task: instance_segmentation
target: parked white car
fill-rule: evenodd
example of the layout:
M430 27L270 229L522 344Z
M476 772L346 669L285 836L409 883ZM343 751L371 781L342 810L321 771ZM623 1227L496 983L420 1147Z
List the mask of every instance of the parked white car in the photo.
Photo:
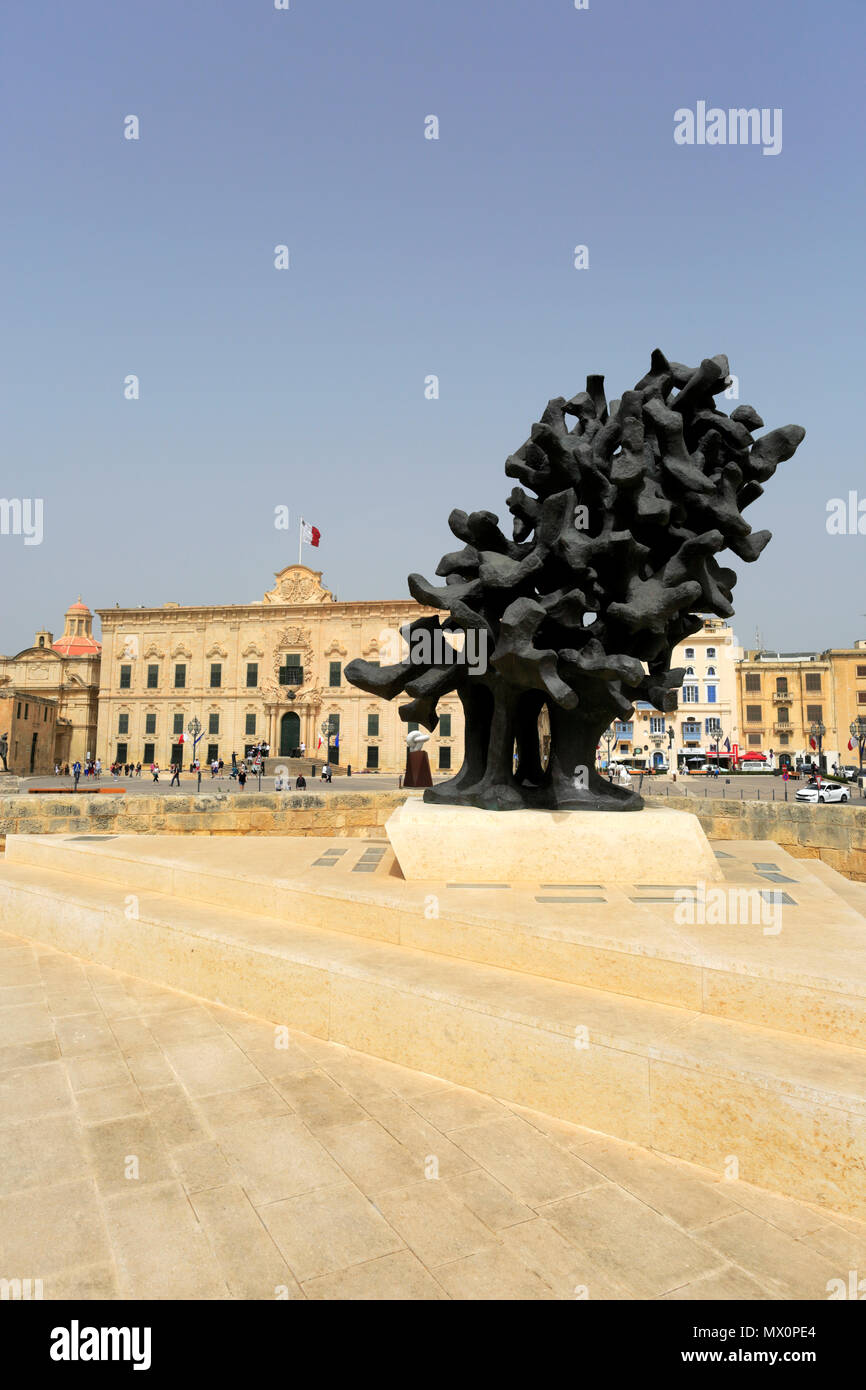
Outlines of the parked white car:
M849 800L849 790L838 783L824 781L820 786L808 785L796 791L796 800L814 803L845 802Z

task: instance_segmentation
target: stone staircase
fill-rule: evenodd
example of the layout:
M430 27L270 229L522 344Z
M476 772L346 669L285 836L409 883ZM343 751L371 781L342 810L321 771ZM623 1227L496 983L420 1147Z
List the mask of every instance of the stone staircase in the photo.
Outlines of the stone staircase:
M815 861L794 860L770 842L719 849L729 886L787 897L780 932L768 935L759 923L714 927L673 922L673 885L453 885L404 883L386 841L125 836L12 836L0 872L0 926L2 930L478 1090L850 1215L866 1218L866 904Z

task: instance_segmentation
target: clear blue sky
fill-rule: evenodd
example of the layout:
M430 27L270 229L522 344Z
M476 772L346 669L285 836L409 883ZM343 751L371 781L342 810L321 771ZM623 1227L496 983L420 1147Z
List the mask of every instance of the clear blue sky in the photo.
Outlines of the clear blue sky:
M727 352L742 393L771 427L797 421L808 437L748 516L777 534L757 565L738 567L736 630L741 641L795 649L847 644L866 633L866 536L828 536L826 501L866 487L861 426L863 391L863 0L795 6L788 0L731 0L721 8L684 0L594 0L581 12L568 0L364 0L293 0L287 13L266 0L49 1L7 11L3 43L3 496L44 498L44 543L0 535L1 651L20 650L43 623L60 632L63 610L80 592L91 607L259 599L275 571L296 560L299 513L322 529L321 549L304 553L342 599L405 596L408 571L431 573L453 544L445 522L452 506L506 512L503 464L552 396L574 394L588 372L604 372L611 398L642 376L655 345L680 362ZM673 112L697 104L783 108L783 150L774 158L755 147L676 146ZM292 531L274 530L274 507L290 506ZM272 268L276 244L290 246L291 269ZM139 375L141 399L124 400L124 377ZM589 246L589 270L573 269L575 244ZM123 139L124 117L139 116L140 140ZM440 399L424 399L426 375L439 375ZM424 140L425 116L439 118L440 140Z

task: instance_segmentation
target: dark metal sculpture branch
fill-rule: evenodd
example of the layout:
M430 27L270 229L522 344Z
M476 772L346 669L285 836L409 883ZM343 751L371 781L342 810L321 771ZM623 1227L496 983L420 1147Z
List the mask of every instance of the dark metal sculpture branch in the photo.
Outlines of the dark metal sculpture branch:
M754 439L763 422L751 405L724 414L714 400L731 381L726 357L705 358L697 369L669 361L656 349L648 373L618 401L606 403L602 376L589 376L584 393L551 400L527 441L506 461L505 473L519 482L506 502L514 523L510 540L492 512L451 512L448 525L464 547L443 557L436 572L445 582L438 587L416 573L409 576L409 591L419 603L447 611L448 618L423 617L402 629L407 659L384 669L356 659L345 670L350 681L370 693L390 700L405 690L412 700L400 707L401 718L435 730L437 701L449 691L457 691L465 714L465 759L456 777L425 791L425 800L505 810L519 808L637 810L643 803L632 791L611 785L594 770L598 740L612 719L628 719L638 698L665 712L675 711L684 669L670 669L673 647L700 628L702 612L730 618L736 573L714 558L726 548L745 562L755 561L772 536L769 531L753 532L742 514L781 462L791 457L805 435L801 427L791 424ZM538 738L538 716L546 706L550 727L550 757L543 767ZM476 661L456 660L446 632L475 643Z

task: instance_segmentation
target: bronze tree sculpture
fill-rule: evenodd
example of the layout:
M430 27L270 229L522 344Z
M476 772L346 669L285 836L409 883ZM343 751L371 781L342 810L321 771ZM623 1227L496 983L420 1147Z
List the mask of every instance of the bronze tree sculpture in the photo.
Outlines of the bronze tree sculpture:
M729 618L736 575L714 557L727 548L745 562L755 561L772 536L769 531L753 532L741 513L764 492L761 485L795 452L806 431L791 424L754 439L764 423L750 405L725 414L714 401L730 382L728 360L720 355L691 368L668 360L656 349L647 375L608 406L601 376L587 377L586 390L569 399L552 399L528 439L506 462L505 472L519 483L506 501L514 523L509 540L490 511L452 511L448 524L464 547L443 557L435 573L445 581L438 587L417 574L409 575L409 591L419 603L447 611L447 619L425 616L402 628L407 658L384 668L356 659L345 670L350 682L388 700L405 691L412 699L400 707L401 718L435 730L439 697L456 690L465 714L465 759L456 777L425 791L425 800L504 810L519 808L638 810L642 798L600 777L594 768L599 738L612 719L627 719L638 698L665 712L675 711L684 670L669 667L674 646L701 628L700 612ZM445 633L462 633L484 660L458 660ZM547 706L551 744L546 767L540 753L537 721Z

